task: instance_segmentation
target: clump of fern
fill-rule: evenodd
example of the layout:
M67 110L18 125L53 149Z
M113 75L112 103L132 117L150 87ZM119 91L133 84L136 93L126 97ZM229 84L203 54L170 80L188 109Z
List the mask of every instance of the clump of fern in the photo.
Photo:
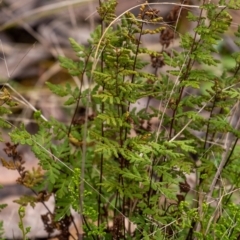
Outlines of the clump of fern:
M167 18L171 25L165 26L159 11L147 3L141 5L137 17L129 11L119 17L115 16L116 1L110 0L100 4L97 10L103 22L93 32L87 48L70 39L71 46L78 58L78 62L64 57L59 58L61 66L67 69L72 76L78 76L82 82L80 87L71 86L68 82L65 86L46 83L53 93L66 98L65 105L72 105L74 110L71 120L67 125L53 118L46 120L39 111L34 114L40 130L31 136L23 126L12 131L10 135L14 144L28 144L38 159L41 170L25 171L23 167L24 163L16 151L17 145L7 145L9 153L18 157L18 168L14 157L13 164L20 174L19 182L34 191L36 197L22 198L17 202L23 205L39 202L45 203L52 195L56 201L53 213L46 209L46 214L41 217L50 236L54 229L60 229L62 236L69 238L70 234L67 228L74 222L71 212L72 208L79 213L82 221L81 229L86 238L100 239L104 238L123 239L205 239L211 236L218 238L235 239L239 237L238 224L238 208L234 201L238 190L238 141L240 134L238 128L239 123L234 124L233 120L240 93L237 88L240 68L239 53L232 54L237 65L228 72L223 72L218 76L208 71L205 65L217 67L221 60L215 57L218 53L215 46L229 27L232 19L226 9L240 7L232 2L222 8L212 3L205 3L200 7L199 16L190 12L191 5L187 14L187 20L197 23L193 34L187 33L180 36L180 52L170 48L176 36L176 30L182 9L181 3L172 8ZM141 45L142 37L147 34L159 34L159 51L155 52ZM144 97L148 99L145 108L138 110L133 105ZM195 172L195 186L191 186L186 175ZM85 116L77 117L77 111L80 106L86 109ZM165 73L160 73L163 66L172 67ZM158 107L151 106L151 99L158 101ZM152 119L157 119L157 128L153 129ZM143 60L142 54L149 55L149 61ZM203 92L202 87L206 84L210 87ZM146 28L151 24L155 26L155 30ZM150 65L152 73L144 70ZM240 28L235 37L240 37ZM86 81L88 86L83 88Z

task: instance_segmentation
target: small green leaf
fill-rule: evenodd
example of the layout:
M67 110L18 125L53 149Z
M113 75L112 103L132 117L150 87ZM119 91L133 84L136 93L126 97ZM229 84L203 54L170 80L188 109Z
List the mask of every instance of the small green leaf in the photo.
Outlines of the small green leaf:
M68 93L64 88L63 86L50 83L51 82L46 82L46 84L52 92L59 96L63 97L68 95Z
M74 97L71 97L66 101L64 103L65 106L74 104L75 102L76 104L76 101Z

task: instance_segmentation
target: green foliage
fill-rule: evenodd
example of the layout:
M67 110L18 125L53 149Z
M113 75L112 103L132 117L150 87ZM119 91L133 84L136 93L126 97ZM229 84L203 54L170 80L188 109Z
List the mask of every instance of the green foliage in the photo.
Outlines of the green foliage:
M172 25L164 27L157 26L162 20L159 11L142 3L137 16L129 12L116 19L115 10L118 2L111 0L100 4L97 10L103 22L93 32L88 46L82 46L73 39L68 39L78 60L74 60L59 56L60 65L72 75L80 78L81 87L74 87L68 83L61 85L46 83L52 93L64 99L64 105L73 106L74 112L68 124L63 123L53 118L48 120L42 119L40 111L35 113L35 118L39 126L38 132L33 135L27 132L24 125L14 129L9 134L14 145L8 145L7 153L14 157L12 162L1 159L2 163L6 168L18 170L20 174L18 182L35 191L37 196L23 196L16 202L23 206L30 204L33 208L38 201L44 203L53 195L56 207L53 212L48 211L43 221L50 234L54 228L66 233L66 225L72 221L72 209L81 215L85 239L239 239L239 208L235 201L239 196L239 125L237 108L240 98L239 87L240 53L235 51L232 57L235 65L233 69L214 73L221 66L222 58L216 47L223 35L230 28L232 19L227 9L239 9L239 1L219 1L226 8L221 8L213 3L204 3L200 8L199 15L188 10L187 20L196 24L193 33L188 32L180 36L180 51L168 49L174 37L180 10L178 6L172 9L168 17ZM16 144L27 144L39 160L40 168L25 172L22 167L23 163L16 151ZM142 37L147 34L160 34L161 52L154 51L142 46ZM1 100L10 105L10 94L5 90ZM85 116L77 117L76 113L79 106L86 108ZM148 102L140 110L136 108L136 103L144 99ZM238 29L235 42L239 47L240 27ZM194 175L193 183L190 187L188 174ZM7 108L0 109L0 114L8 113ZM21 225L22 232L25 237L28 231ZM160 70L164 66L169 69L164 73ZM156 29L147 28L151 23ZM157 105L151 104L151 100L157 101ZM85 79L90 84L84 87ZM16 157L20 163L16 168ZM149 62L143 56L149 56Z
M7 204L0 204L0 212L5 208L7 207ZM3 188L1 184L0 186L0 189ZM1 235L0 234L0 236L1 236Z
M32 227L27 227L25 228L23 221L23 220L25 216L25 208L22 206L20 206L18 211L19 219L20 217L19 226L18 224L20 231L21 229L22 234L22 238L23 240L27 240L28 238L27 239L27 234L30 232L31 228Z
M16 106L17 104L12 98L10 93L6 87L1 87L0 92L0 127L4 129L5 128L11 128L11 126L8 122L3 119L4 116L8 114L11 114L11 112L10 108ZM4 140L1 135L1 132L0 134L0 141L3 142Z
M4 240L3 236L4 234L4 222L2 221L0 221L0 240ZM0 204L0 212L5 208L7 207L7 204ZM1 184L0 186L0 190L2 188Z
M3 238L4 232L4 228L3 224L4 226L3 221L0 221L0 240L5 240L5 238Z
M240 1L238 0L230 0L228 3L228 7L231 9L239 10L240 6Z
M28 205L29 204L34 208L36 204L36 198L32 196L21 196L19 199L15 200L14 201L14 202L19 204L20 205L24 207Z

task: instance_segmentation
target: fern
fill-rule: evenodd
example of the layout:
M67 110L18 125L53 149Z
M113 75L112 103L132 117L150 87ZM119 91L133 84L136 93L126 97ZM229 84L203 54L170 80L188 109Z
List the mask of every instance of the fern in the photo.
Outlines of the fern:
M60 55L59 60L61 66L69 71L70 75L79 77L81 86L73 86L68 83L61 85L46 83L52 93L64 99L64 106L72 106L73 112L68 123L63 123L53 118L43 120L40 112L35 112L34 116L39 126L38 132L32 136L23 125L11 131L10 136L13 143L5 150L7 154L17 156L22 165L21 158L16 153L16 144L25 144L30 146L32 151L39 160L39 168L25 173L23 169L16 166L15 158L11 161L1 160L3 166L9 169L18 170L20 174L19 183L36 191L35 197L24 196L15 202L23 206L29 204L33 206L38 202L46 202L52 195L55 200L54 212L47 212L43 222L51 235L52 228L60 228L63 234L72 221L71 208L79 213L83 223L84 237L98 239L210 239L239 239L239 210L235 200L238 196L239 160L239 124L235 116L239 98L238 82L240 66L239 53L235 52L232 57L235 62L234 68L215 73L215 69L219 68L223 58L216 47L225 31L229 29L232 19L227 9L239 9L239 1L220 1L224 8L206 1L200 6L199 15L188 10L187 20L196 24L193 33L186 32L180 36L180 50L169 50L171 43L176 36L175 30L182 11L180 4L172 8L167 17L169 25L164 27L157 25L163 21L159 11L146 3L141 5L137 16L129 12L122 15L121 19L115 16L116 1L110 0L99 4L97 11L101 18L101 23L93 32L89 41L89 46L82 46L73 39L69 39L72 48L77 57L76 61ZM159 51L153 51L142 45L143 35L156 34L160 35ZM11 95L4 89L1 99L7 105L12 105ZM79 106L86 108L85 116L76 116ZM190 185L187 175L195 173L195 184ZM143 109L137 109L137 102L147 99ZM0 108L0 115L8 114L8 108ZM239 45L240 27L236 35L236 44ZM9 127L3 120L0 125ZM164 65L169 70L161 71ZM150 24L156 28L147 28ZM84 87L86 81L90 84ZM150 101L156 101L156 106Z

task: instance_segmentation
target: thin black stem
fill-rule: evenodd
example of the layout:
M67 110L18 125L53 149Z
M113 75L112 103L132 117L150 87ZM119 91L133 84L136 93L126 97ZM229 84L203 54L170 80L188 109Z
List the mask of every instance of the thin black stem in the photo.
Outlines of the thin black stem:
M83 221L85 226L86 226L90 233L91 229L90 226L89 226L85 216L83 214L82 216L82 223ZM93 234L92 237L94 240L96 240L95 236Z
M144 23L141 24L141 29L139 34L136 52L134 58L133 71L135 71L136 67L137 59L140 46L142 34ZM133 74L131 79L131 83L134 83L135 74Z
M223 169L226 167L230 160L233 153L238 142L239 138L236 138L235 140L232 148L226 161L223 167Z
M210 121L213 115L213 112L215 108L216 102L216 100L217 96L215 95L213 102L213 103L210 114L208 121L206 132L204 144L203 149L206 149L207 145L207 141L209 133L210 127Z
M102 215L101 217L101 201L102 189L103 171L103 162L104 156L103 158L103 153L101 153L100 162L100 167L99 182L99 186L98 203L98 227L100 227ZM104 70L104 56L102 51L101 56L101 72L105 71ZM102 121L101 128L101 136L104 137L104 124ZM101 23L101 35L103 34L104 30L104 23L102 18ZM102 102L101 107L101 113L103 113L105 108L104 102ZM102 4L100 0L99 1L99 6L100 8ZM103 92L105 87L103 85ZM100 239L99 235L98 238L99 239Z
M197 48L200 43L201 39L200 37L199 41L196 41L197 36L197 32L195 32L194 37L193 43L191 47L189 55L191 55L193 51L197 49ZM187 235L186 240L192 240L193 235L195 226L196 225L196 221L194 220L192 220L190 229ZM189 73L191 68L193 67L195 60L190 58L189 59L186 69L186 73L184 77L185 80L188 75ZM197 27L200 26L201 21L203 13L204 8L201 8L198 20ZM205 4L205 0L203 1L203 5ZM199 202L200 201L197 201L197 206ZM197 207L198 209L198 206Z
M176 102L176 105L173 111L172 117L170 125L169 138L170 139L171 139L174 128L173 125L174 127L176 112L177 114L177 110L181 101L182 96L183 94L184 88L183 86L180 90L179 96Z
M68 133L67 134L69 137L73 123L77 114L80 103L81 96L82 92L83 83L84 75L85 74L88 63L91 53L90 52L85 61L85 64L82 72L80 78L80 86L79 93L77 99L76 105L73 116L72 117L70 125L68 129Z

